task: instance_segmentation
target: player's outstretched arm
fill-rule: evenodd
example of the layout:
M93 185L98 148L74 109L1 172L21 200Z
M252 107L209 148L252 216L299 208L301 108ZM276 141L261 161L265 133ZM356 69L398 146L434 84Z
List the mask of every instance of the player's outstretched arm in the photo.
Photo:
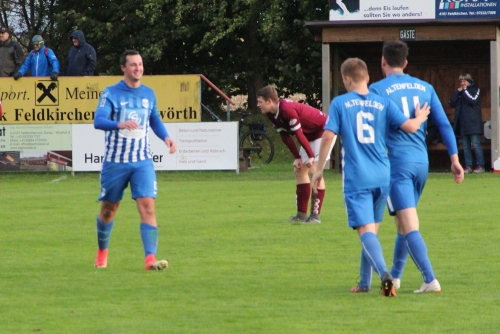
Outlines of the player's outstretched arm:
M464 172L462 167L460 163L459 162L458 154L454 154L450 156L451 164L451 170L454 180L457 184L459 184L463 181L464 177Z
M323 134L320 149L319 156L315 173L313 174L312 179L313 193L317 194L320 183L323 177L323 171L326 163L326 159L331 151L332 145L337 134L329 130L325 130Z
M407 120L406 122L401 125L401 129L402 129L406 132L410 133L414 133L418 131L420 128L421 124L425 122L427 120L428 116L430 113L430 107L426 102L422 108L419 104L416 105L415 114L416 117L412 119Z

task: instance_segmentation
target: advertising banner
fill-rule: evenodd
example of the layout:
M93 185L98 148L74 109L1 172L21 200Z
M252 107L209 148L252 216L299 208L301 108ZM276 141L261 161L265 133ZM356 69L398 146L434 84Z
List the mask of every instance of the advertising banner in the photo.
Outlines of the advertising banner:
M329 21L359 20L401 20L410 19L414 20L425 19L449 19L472 18L495 18L500 17L498 6L498 0L400 0L330 0L330 10Z
M441 0L436 2L436 18L441 19L453 19L476 18L496 18L500 17L499 5L498 0L468 0L456 1Z
M93 76L91 77L60 77L56 82L44 77L23 77L17 81L12 78L0 78L0 98L2 102L4 115L0 120L0 124L92 124L99 97L107 86L113 85L122 80L123 76L115 76L103 77ZM160 116L164 122L201 122L200 104L201 100L201 80L199 75L170 75L168 76L144 76L140 81L155 91Z
M67 124L14 125L6 125L0 124L0 171L18 171L23 170L28 171L71 170L72 164L72 148L71 125Z
M238 166L238 122L209 122L207 123L172 123L166 124L170 136L177 144L177 150L176 154L170 154L164 142L157 138L154 133L150 133L151 149L155 170L236 170ZM96 130L92 125L80 124L72 125L73 157L72 165L74 171L100 171L104 157L104 131Z

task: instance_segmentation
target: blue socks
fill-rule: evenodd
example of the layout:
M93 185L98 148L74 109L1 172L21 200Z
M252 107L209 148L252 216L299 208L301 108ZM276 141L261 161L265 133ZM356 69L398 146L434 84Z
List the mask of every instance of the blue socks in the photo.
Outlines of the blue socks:
M102 222L97 216L96 221L97 234L98 242L98 246L100 251L107 249L109 245L110 236L113 226L113 221L109 223L106 223Z
M154 226L141 222L140 229L141 236L144 248L145 255L147 258L147 256L152 254L156 254L157 250L158 238L158 228Z
M409 251L409 253L417 267L423 276L425 283L430 283L435 278L432 266L428 257L426 245L419 231L417 230L408 233L405 237L406 241Z
M402 275L408 255L408 250L405 238L403 234L398 233L395 242L393 260L393 264L390 274L395 278L401 279Z
M156 254L157 249L158 237L158 231L157 227L147 224L141 222L140 229L141 236L144 246L145 256L152 254ZM97 216L96 221L98 244L100 250L104 250L108 248L109 244L110 237L114 222L106 223L102 222Z
M395 278L402 278L402 276L408 253L411 257L422 275L425 283L430 283L435 278L432 266L428 257L426 245L419 231L415 230L404 236L398 233L395 242L393 266L391 270L391 275ZM361 237L363 249L361 258L360 279L359 287L363 287L370 286L371 280L371 267L373 267L381 277L386 270L385 261L384 261L380 244L377 237L374 233L368 232Z
M366 258L365 253L362 249L361 256L360 277L359 287L363 288L372 286L371 285L372 277L372 267L367 257Z
M387 272L387 269L382 250L381 246L377 237L373 232L365 232L361 237L362 246L363 250L364 257L366 257L370 264L375 270L378 274L380 279L384 273Z

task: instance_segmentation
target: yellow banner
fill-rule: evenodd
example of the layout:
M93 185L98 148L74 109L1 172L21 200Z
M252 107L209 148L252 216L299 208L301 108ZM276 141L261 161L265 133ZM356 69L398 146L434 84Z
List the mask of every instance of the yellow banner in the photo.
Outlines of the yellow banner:
M0 78L0 94L4 115L0 120L0 124L56 124L93 123L95 112L99 98L105 88L122 80L123 76L96 77L61 77L56 82L44 77L23 77L16 81L12 78ZM153 89L156 94L158 109L163 122L201 122L201 87L199 75L169 75L167 76L144 76L140 81L145 85Z

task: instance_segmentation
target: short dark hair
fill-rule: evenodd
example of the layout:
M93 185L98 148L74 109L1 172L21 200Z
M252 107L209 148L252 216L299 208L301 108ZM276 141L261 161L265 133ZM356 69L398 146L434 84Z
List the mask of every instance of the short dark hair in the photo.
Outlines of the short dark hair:
M384 43L382 53L387 63L391 67L402 67L406 60L409 52L409 48L405 42L398 40L388 41Z
M341 65L341 73L343 77L351 77L352 81L356 83L360 82L368 76L368 71L366 63L362 60L358 58L347 58Z
M120 64L121 66L125 66L127 61L127 56L140 55L140 54L138 51L134 50L125 50L120 57Z
M278 94L274 86L267 86L258 90L257 95L257 97L261 97L265 100L271 99L274 102L278 102L279 100Z

